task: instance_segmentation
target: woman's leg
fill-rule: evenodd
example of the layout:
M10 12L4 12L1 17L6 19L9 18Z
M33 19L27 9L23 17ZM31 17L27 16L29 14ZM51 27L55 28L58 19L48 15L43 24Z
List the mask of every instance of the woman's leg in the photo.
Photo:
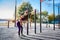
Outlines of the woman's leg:
M23 36L23 27L21 27L21 33Z
M20 35L20 28L18 28L18 35Z

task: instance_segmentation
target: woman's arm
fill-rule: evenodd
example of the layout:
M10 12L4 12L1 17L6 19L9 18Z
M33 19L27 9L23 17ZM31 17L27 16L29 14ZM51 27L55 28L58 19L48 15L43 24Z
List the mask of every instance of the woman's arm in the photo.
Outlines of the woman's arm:
M20 24L21 25L23 25L23 21L21 19Z

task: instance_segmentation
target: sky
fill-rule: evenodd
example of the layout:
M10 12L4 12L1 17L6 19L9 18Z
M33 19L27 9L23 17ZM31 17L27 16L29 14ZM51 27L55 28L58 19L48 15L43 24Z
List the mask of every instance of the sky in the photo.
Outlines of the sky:
M14 18L15 8L15 0L0 0L0 19L10 19ZM37 9L40 13L40 1L38 0L17 0L17 9L18 7L23 1L28 2L30 3L33 8L33 9ZM49 14L53 13L53 1L51 1L45 0L47 1L43 1L42 4L42 9L41 7L42 11L48 11ZM55 15L59 14L58 13L58 8L59 7L55 6ZM55 5L56 4L60 3L60 0L53 0L55 1Z

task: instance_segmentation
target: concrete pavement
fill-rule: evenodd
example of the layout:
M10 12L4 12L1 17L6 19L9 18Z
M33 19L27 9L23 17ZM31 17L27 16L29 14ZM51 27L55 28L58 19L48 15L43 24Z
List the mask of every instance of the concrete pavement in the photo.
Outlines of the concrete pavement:
M60 29L55 28L57 29L54 31L52 27L48 28L50 27L47 28L43 26L42 29L42 33L39 32L39 24L37 27L37 31L36 29L37 33L36 35L34 32L34 26L32 24L33 28L32 26L29 30L29 35L26 35L26 27L25 25L23 33L24 35L19 37L17 32L18 30L18 28L16 27L9 27L11 28L4 27L0 27L0 40L60 40Z

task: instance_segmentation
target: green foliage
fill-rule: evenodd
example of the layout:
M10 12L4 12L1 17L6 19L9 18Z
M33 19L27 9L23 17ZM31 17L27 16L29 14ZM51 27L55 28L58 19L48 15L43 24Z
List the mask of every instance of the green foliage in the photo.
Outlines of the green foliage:
M51 23L54 19L55 18L54 14L50 14L48 17L49 22Z
M35 20L34 19L35 15L31 15L31 19ZM36 19L37 21L38 17L36 14Z
M43 11L41 15L46 16L48 16L48 12L47 11Z
M42 22L48 22L48 18L47 15L48 17L48 12L47 11L43 11L41 14L42 16L42 20L41 18Z
M31 13L31 18L34 22L35 16L35 12L33 10ZM36 13L36 20L38 20L38 13Z
M27 2L23 2L18 8L18 12L19 14L23 13L28 9L30 13L33 9L31 5L32 4L30 4Z
M35 12L31 12L33 11L33 9L30 3L26 2L23 2L18 8L18 14L24 14L24 12L28 9L29 14L29 18L31 18L34 22L34 20L35 14L34 16ZM36 12L36 19L38 19L38 16Z

